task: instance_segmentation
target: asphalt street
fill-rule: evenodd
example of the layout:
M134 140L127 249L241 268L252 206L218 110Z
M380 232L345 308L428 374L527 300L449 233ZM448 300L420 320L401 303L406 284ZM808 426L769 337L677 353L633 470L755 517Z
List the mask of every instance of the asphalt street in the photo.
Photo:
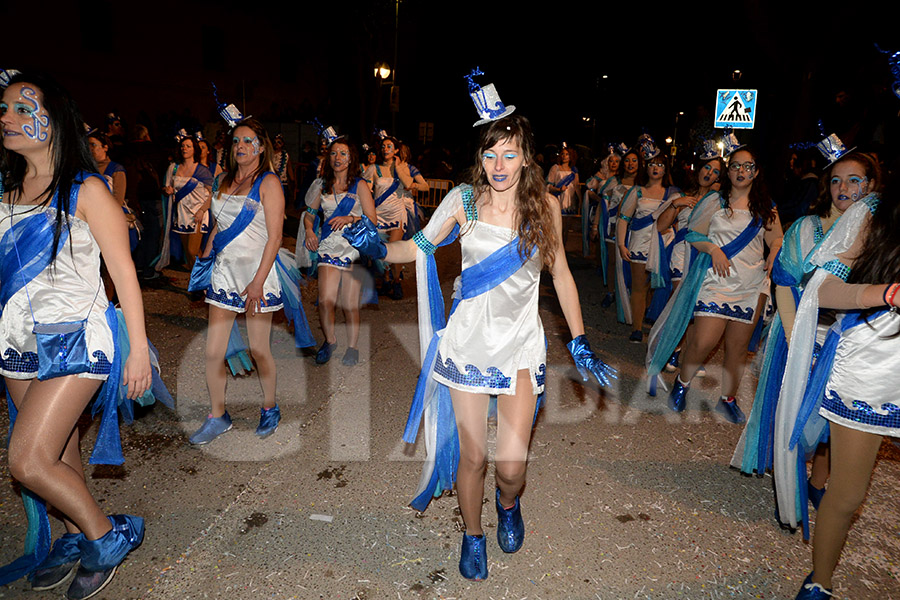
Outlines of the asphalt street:
M418 370L414 269L407 267L403 301L384 300L362 312L361 363L353 368L339 364L347 343L339 315L337 356L326 366L315 366L312 355L296 351L282 318L275 323L273 345L278 367L278 401L285 416L277 432L265 441L255 438L261 394L256 376L230 380L227 395L235 428L208 446L193 449L186 441L209 411L204 374L205 306L189 301L184 271L166 271L172 281L144 293L149 337L162 353L163 378L177 399L177 409L154 406L121 431L126 462L122 467L86 466L88 484L106 511L143 515L148 529L143 545L131 554L100 598L193 599L209 598L360 599L490 598L494 599L793 598L811 567L811 545L775 523L771 476L745 477L728 466L741 430L713 412L718 393L720 352L708 364L709 375L692 389L684 414L670 413L663 397L648 398L641 380L645 345L628 343L629 327L615 323L614 310L599 307L604 292L592 263L574 252L579 241L571 234L569 261L580 291L588 338L601 356L620 370L616 389L602 393L594 382L583 385L565 347L569 334L547 275L541 287L541 314L548 338L547 398L533 436L526 489L521 498L526 528L525 546L517 554L504 555L496 544L492 465L488 467L484 513L490 574L484 583L468 582L457 573L461 520L452 495L436 499L423 515L409 508L424 456L423 443L408 447L400 439ZM885 441L866 500L852 529L835 580L835 598L900 598L900 449ZM16 484L7 476L5 447L0 449L0 564L20 555L26 526ZM457 246L439 250L445 294L449 292L460 261ZM32 593L22 581L0 589L0 598L58 599L60 592ZM316 282L304 289L304 302L313 332L322 340L314 305ZM738 400L749 415L756 378L748 371ZM97 427L83 418L85 461ZM9 420L3 411L0 427L5 436Z

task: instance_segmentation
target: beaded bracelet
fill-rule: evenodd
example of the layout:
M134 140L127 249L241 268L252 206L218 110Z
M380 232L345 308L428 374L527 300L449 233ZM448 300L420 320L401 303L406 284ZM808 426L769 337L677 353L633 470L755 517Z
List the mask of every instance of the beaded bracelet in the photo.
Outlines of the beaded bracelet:
M421 230L414 235L412 239L419 249L426 255L433 255L436 251L437 247L427 239Z
M619 218L620 219L628 223L629 223L632 221L632 217L624 215L620 215Z

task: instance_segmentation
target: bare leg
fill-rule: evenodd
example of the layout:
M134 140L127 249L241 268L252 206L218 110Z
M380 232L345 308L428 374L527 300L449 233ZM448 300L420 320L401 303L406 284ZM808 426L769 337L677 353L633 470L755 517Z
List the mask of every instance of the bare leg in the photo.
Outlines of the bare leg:
M207 334L206 357L206 376L211 405L211 415L215 418L222 417L225 411L225 393L227 380L226 375L225 355L232 326L236 317L236 313L213 305L209 305L209 320Z
M751 324L728 320L724 335L725 343L724 370L722 382L721 395L728 397L736 395L747 362L748 344L755 328L755 322Z
M853 515L862 503L865 497L879 448L883 437L830 423L832 468L829 486L818 510L813 542L814 581L828 588L832 588L832 577L846 539Z
M720 340L725 331L727 321L721 318L696 316L692 328L691 335L687 338L682 356L681 371L678 377L681 381L689 384L699 367Z
M481 514L484 486L486 459L487 417L489 402L489 396L485 394L476 394L450 389L450 393L455 415L460 445L460 459L457 474L457 494L460 510L464 521L466 533L471 536L483 534L481 523Z
M77 454L77 434L73 439L72 432L79 417L102 382L98 380L66 376L43 381L32 380L26 384L14 381L10 391L19 411L9 446L9 460L10 474L28 488L64 514L88 539L96 540L110 530L110 524L87 488L79 459L73 461L73 454ZM65 455L67 461L76 462L77 467L61 459Z
M340 272L341 290L341 299L340 303L343 309L344 315L348 330L348 348L358 348L360 324L360 310L362 283L355 270Z
M271 350L270 338L273 312L252 314L247 312L247 325L250 348L258 371L259 378L264 395L263 408L273 408L276 404L275 396L277 383L275 362Z
M824 488L828 480L830 467L830 448L829 444L820 444L817 448L812 460L811 474L809 480L813 487L820 489Z
M318 294L318 308L321 327L327 343L332 344L336 343L335 328L335 307L341 282L341 271L330 266L324 265L319 265L318 272L319 287Z
M615 293L616 263L617 251L615 243L611 242L601 241L607 244L607 289L609 293Z
M498 409L497 446L495 461L497 484L500 490L500 502L503 507L509 508L515 505L515 498L520 494L525 482L528 451L530 443L536 402L536 396L533 392L531 377L528 370L518 370L515 396L499 395L497 405Z
M402 228L389 231L388 234L388 242L394 242L402 240L403 234ZM393 277L394 284L399 284L400 280L400 272L401 266L397 264L391 263L390 266Z
M633 329L641 332L650 294L651 293L649 274L646 270L646 265L639 263L630 263L631 273L631 291L630 300L632 312L632 319Z

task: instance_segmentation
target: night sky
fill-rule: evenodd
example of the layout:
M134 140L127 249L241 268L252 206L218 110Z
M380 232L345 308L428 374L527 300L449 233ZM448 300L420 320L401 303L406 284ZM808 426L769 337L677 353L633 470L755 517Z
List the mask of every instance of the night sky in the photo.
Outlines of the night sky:
M434 123L434 142L457 150L471 145L476 112L468 97L464 76L477 65L486 73L480 83L495 83L503 101L532 119L539 144L600 145L608 141L632 143L644 128L660 141L674 132L676 114L682 110L678 136L683 143L701 105L712 111L716 88L731 87L733 70L743 71L738 87L759 89L757 129L742 136L779 160L789 142L818 140L818 121L823 119L825 129L869 140L885 119L896 121L900 102L888 90L892 82L886 57L874 47L900 50L900 36L876 3L851 3L839 12L823 10L823 3L766 2L649 4L547 3L538 11L517 3L493 10L488 3L404 1L400 4L396 75L400 101L396 133L406 140L417 140L420 122ZM216 122L210 82L217 83L221 98L271 122L316 117L359 139L370 135L373 125L392 130L388 86L379 87L371 74L375 61L386 61L394 68L395 4L389 1L300 3L288 5L241 2L116 2L108 1L8 5L4 10L3 68L42 68L56 75L74 94L88 122L99 123L107 112L115 109L128 124L157 119L158 114ZM850 93L847 107L837 108L834 96L843 89Z

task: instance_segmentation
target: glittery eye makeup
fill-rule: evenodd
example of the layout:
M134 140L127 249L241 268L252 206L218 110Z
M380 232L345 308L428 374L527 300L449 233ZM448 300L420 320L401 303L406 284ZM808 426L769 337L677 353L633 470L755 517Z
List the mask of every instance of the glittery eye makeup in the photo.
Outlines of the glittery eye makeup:
M483 155L482 159L485 160L491 160L496 159L496 154L489 152L485 152Z

